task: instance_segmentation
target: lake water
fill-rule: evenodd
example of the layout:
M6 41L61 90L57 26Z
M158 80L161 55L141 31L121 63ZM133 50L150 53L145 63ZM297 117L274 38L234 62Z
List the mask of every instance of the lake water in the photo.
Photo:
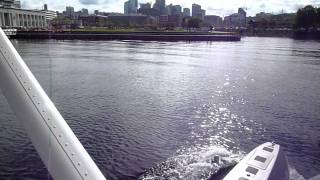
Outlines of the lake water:
M207 179L219 169L235 164L247 153L257 146L268 141L274 141L283 147L288 158L291 179L306 179L320 174L320 43L313 41L299 41L283 38L243 38L241 42L154 42L132 41L57 41L53 40L33 41L12 41L19 52L84 146L108 179ZM19 122L12 113L4 97L0 93L0 179L46 179L50 177ZM212 164L211 159L215 156L221 156L222 164Z

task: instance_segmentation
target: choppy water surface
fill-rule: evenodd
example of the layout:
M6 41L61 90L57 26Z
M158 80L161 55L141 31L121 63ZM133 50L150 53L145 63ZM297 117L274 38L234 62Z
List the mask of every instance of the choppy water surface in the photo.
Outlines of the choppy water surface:
M320 43L309 41L297 41L279 38L245 38L240 42L215 42L209 43L119 41L13 41L13 43L78 137L108 179L208 179L220 169L234 164L253 148L267 141L273 141L283 146L288 157L292 179L306 179L320 174ZM49 176L22 127L10 110L4 97L0 94L0 179L45 179ZM218 165L211 160L216 156L222 157Z

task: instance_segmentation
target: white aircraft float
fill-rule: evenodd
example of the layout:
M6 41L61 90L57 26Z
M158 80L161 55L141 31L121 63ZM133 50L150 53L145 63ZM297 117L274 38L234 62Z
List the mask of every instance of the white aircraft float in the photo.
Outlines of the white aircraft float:
M37 152L51 175L56 180L104 180L106 179L70 128L27 66L1 28L0 29L0 87L3 93L16 116L22 123ZM224 180L288 180L289 178L287 161L279 145L272 143L266 143L254 149L231 170Z

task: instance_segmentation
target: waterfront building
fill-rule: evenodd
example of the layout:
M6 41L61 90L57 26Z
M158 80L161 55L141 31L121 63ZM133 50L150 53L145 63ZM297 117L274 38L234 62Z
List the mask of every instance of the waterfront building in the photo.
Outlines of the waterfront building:
M156 0L155 5L154 3L153 8L157 10L158 12L159 10L159 14L162 15L166 14L166 7L165 0Z
M0 7L11 8L13 8L13 5L15 1L13 0L1 0L0 3Z
M247 14L245 10L242 8L238 8L238 13L246 17L246 13Z
M138 0L129 0L125 2L124 5L124 14L128 15L129 14L137 14L138 4Z
M188 17L192 14L191 13L189 8L184 8L183 11L183 15L184 17Z
M182 12L182 7L179 5L173 5L171 4L167 6L166 9L166 14L169 15L180 15Z
M52 20L50 24L50 26L51 26L55 29L75 29L83 27L82 22L82 20L78 19L69 19L67 20L63 18L57 18L53 20Z
M171 11L172 15L181 15L182 13L182 7L179 5L174 5L172 9L172 13Z
M42 10L45 12L46 16L45 16L47 21L48 19L49 21L52 20L58 16L56 11L48 10Z
M175 15L170 15L168 18L169 25L170 24L174 26L172 27L181 27L182 25L182 15L180 14L173 14Z
M80 17L84 17L89 15L88 9L83 8L82 10L81 8L81 11L74 12L74 16L73 14L74 19L78 19Z
M168 15L161 15L160 14L159 19L158 21L160 22L158 22L160 26L166 26L164 25L168 24L169 15L168 17Z
M239 8L238 10L238 14L239 14L241 18L240 19L240 27L246 27L246 18L247 14L245 10L243 8Z
M146 15L136 14L132 14L130 15L109 15L108 18L108 23L113 26L122 27L128 27L132 26L137 27L143 27L147 24L151 24L153 23L153 19L150 17Z
M49 24L51 20L52 20L58 16L57 12L56 11L48 10L48 8L47 4L44 4L43 9L44 10L40 10L45 13L45 15L46 23Z
M71 19L75 19L75 14L74 7L68 6L67 6L65 11L63 11L62 15L63 13L63 16L71 18Z
M44 12L36 10L28 10L22 9L8 8L0 7L0 25L1 27L14 28L22 27L27 28L45 28L47 27L46 18L45 20L46 15Z
M170 5L166 6L166 15L171 15L172 13L173 6L171 3Z
M82 21L82 25L85 27L104 27L108 26L108 16L98 15L89 15L91 16L86 16L80 17L78 18Z
M149 16L158 17L160 15L159 11L155 9L148 6L142 6L142 7L138 9L138 13L141 14L147 15ZM151 4L150 5L151 7Z
M181 27L182 23L182 15L177 14L175 15L163 15L159 16L159 25L161 26L165 26L173 28L176 27Z
M0 1L0 25L1 27L12 28L19 28L23 27L26 28L45 28L47 27L46 18L46 14L40 10L32 10L20 9L20 1L8 0L4 0L6 1Z
M197 17L200 13L201 15L201 5L196 4L192 4L192 17Z
M288 13L273 15L273 14L261 12L261 13L256 14L256 16L254 17L248 17L247 20L247 24L250 28L269 29L284 29L282 28L288 29L292 29L295 23L296 15L296 13Z
M203 21L206 14L206 10L201 9L201 18Z
M223 25L223 21L221 17L220 16L212 15L207 15L204 17L204 21L207 25L215 27L222 27Z
M0 7L11 8L21 9L21 1L19 0L1 0L0 3Z
M14 0L13 7L19 9L21 9L21 1L19 0Z
M196 4L192 4L192 17L198 17L198 18L203 20L205 15L205 10L201 9L201 5Z
M89 14L89 13L88 9L83 8L81 11L81 16L88 16Z
M246 12L241 8L239 8L238 11L238 13L235 13L225 17L224 20L224 25L227 27L231 28L242 27L246 27Z

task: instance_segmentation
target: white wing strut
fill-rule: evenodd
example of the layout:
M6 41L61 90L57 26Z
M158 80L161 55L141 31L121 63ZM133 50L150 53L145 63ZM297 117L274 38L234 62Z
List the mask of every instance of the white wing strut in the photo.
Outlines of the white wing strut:
M104 180L105 178L87 152L72 131L68 125L44 91L32 73L29 69L4 33L0 27L0 87L13 111L24 126L28 135L46 167L54 179L59 180L76 180L80 179L97 180Z

